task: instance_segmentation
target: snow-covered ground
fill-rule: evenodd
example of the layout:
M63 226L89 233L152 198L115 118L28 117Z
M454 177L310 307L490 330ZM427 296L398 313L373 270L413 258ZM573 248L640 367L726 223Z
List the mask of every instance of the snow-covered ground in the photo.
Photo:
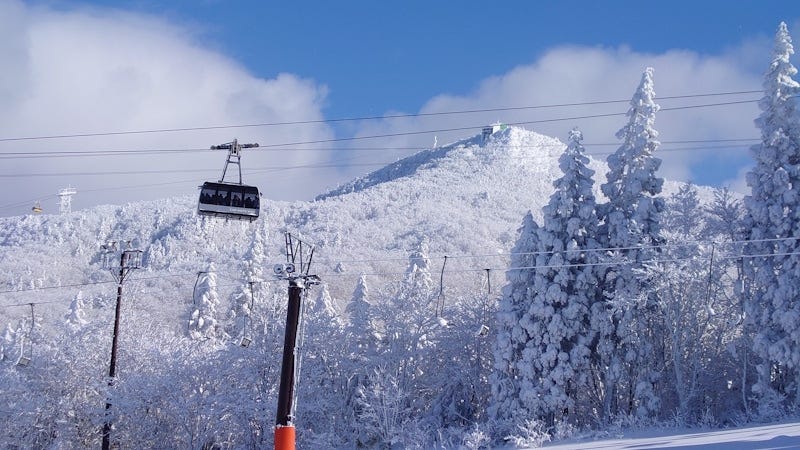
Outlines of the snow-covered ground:
M622 450L662 449L667 448L686 450L715 450L800 449L800 422L793 422L724 430L699 432L692 430L683 431L676 434L663 430L627 433L627 437L621 437L605 440L562 443L543 446L549 450L617 449Z

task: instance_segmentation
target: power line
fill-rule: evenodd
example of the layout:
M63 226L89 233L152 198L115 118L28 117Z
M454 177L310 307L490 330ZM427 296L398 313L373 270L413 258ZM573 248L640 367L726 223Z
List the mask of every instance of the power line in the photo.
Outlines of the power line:
M530 252L507 252L483 253L471 255L459 254L428 255L428 260L436 260L444 258L451 259L467 259L501 257L526 256L549 255L559 253L570 254L638 250L655 250L703 246L720 246L746 244L752 244L785 241L789 240L794 241L800 240L800 237L784 237L780 238L770 238L749 240L745 239L720 242L711 240L686 240L680 243L670 243L621 247L578 248L567 250L538 251ZM332 265L343 263L374 262L408 261L409 256L402 257L376 258L369 259L333 260L317 259L318 263Z
M271 172L285 170L325 168L360 167L381 167L396 162L394 161L367 163L329 163L266 167L247 170L243 171L248 174ZM105 172L70 172L38 173L29 174L21 173L4 175L0 173L0 178L13 178L63 176L96 176L119 175L123 174L136 175L156 172L141 171ZM149 183L88 189L81 189L83 193L103 191L137 189L181 184L198 183L196 178L157 183ZM657 152L712 150L750 147L749 143L736 145L711 146L701 147L659 148ZM0 210L4 210L24 206L36 201L55 198L58 194L45 194L26 200L0 206ZM717 139L709 140L664 141L663 144L676 143L707 142L733 142L756 141L756 139ZM190 172L197 173L212 172L218 169L198 169L190 170L183 169L179 170L161 170L156 173L185 173ZM530 160L530 159L553 158L549 155L530 155L519 157L509 157L513 159ZM607 156L614 152L588 152L586 156ZM531 148L564 146L555 144L549 145L545 144L540 146L529 146ZM620 145L608 143L600 144L585 144L585 146ZM512 146L516 148L527 148L528 146ZM406 149L416 149L416 147L409 147Z
M12 290L8 290L0 291L0 294L17 293L31 292L33 291L50 290L66 288L83 287L104 284L115 283L115 281L110 281L88 282L71 284L46 286Z
M0 174L0 178L54 177L63 176L95 176L128 175L182 173L210 173L218 169L180 169L178 170L141 171L131 171L73 172L33 173ZM398 161L393 161L366 163L326 163L265 167L245 170L245 174L252 174L301 169L339 168L348 167L382 167ZM103 191L139 189L162 186L195 183L199 181L195 178L182 180L157 183L149 183L88 189L81 189L83 193ZM734 145L699 147L659 148L658 152L710 150L750 147L749 143L741 145ZM34 202L56 197L56 194L44 194L27 200L4 205L0 205L0 210L4 210L23 206ZM549 155L530 155L526 156L509 157L508 159L525 160L548 158L554 158ZM592 152L585 155L590 156L607 156L614 152ZM746 139L735 139L733 140L709 140L704 142L747 141ZM673 141L677 142L701 142L699 141ZM613 145L611 144L593 144L597 145Z
M101 150L89 151L85 150L65 151L30 151L0 152L0 159L26 159L76 157L131 156L148 155L170 153L187 153L212 152L212 150L196 148L186 148L184 149L152 149L130 150ZM313 148L291 147L262 148L252 149L253 152L328 152L332 151L349 152L375 151L412 150L428 150L419 146L372 146L368 147L319 147ZM661 141L661 145L682 144L696 144L736 142L758 142L759 138L738 138L736 139L705 139ZM518 148L564 147L563 143L542 144L532 145L515 145L509 147ZM584 147L619 146L620 142L604 142L592 143L583 143ZM691 149L698 149L698 147L692 147Z
M96 176L166 174L177 173L204 173L217 172L216 167L206 169L170 169L82 172L19 173L9 174L0 174L0 178L54 177L67 176ZM245 173L258 173L274 171L291 170L309 168L313 169L328 168L357 167L384 166L398 161L380 161L368 163L352 163L336 162L294 165L275 166L251 168L243 171ZM726 150L734 148L747 148L750 144L735 145L708 146L702 147L694 146L690 147L660 148L656 152L698 151L709 150ZM554 158L550 155L513 156L508 159L516 159L525 160L545 158ZM523 148L559 147L564 146L554 144L538 146L511 146ZM586 156L606 156L614 152L587 152ZM176 184L181 182L170 182L162 184ZM716 140L710 140L706 142L719 142ZM120 188L107 188L111 190ZM5 207L0 205L0 209ZM85 190L82 192L91 192Z
M58 156L87 156L130 155L160 153L208 152L213 150L205 149L146 149L144 150L104 150L92 152L88 151L15 152L0 153L0 159L31 158L43 157L47 155ZM217 169L174 169L170 170L124 171L31 173L0 174L0 178L45 177L60 176L103 176L210 172ZM250 170L251 173L266 171L291 170L301 168L327 168L369 166L381 166L387 164L382 162L359 164L323 163L292 166L277 166ZM371 136L360 136L327 140L325 142L417 134L448 130L430 130ZM663 144L679 143L744 142L756 142L757 139L740 139L699 140L664 141ZM662 111L737 104L753 102L749 101L739 101L663 108ZM283 144L274 144L263 146L261 151L287 151L294 150L286 146L324 142L322 141L311 141L303 143ZM613 116L627 113L608 114L567 118L545 119L537 121L515 123L516 125L583 118ZM661 148L660 152L715 149L720 148L731 148L732 146L710 147ZM759 91L742 91L724 93L677 96L670 98L681 98L750 93ZM0 207L4 209L16 207L38 199L32 199L25 202L20 202ZM620 145L617 143L584 144L590 146ZM375 150L393 149L401 147L366 147ZM537 147L558 146L564 144L541 144ZM476 127L462 127L449 130L460 130L472 129ZM605 155L609 153L588 153L589 156ZM184 182L170 182L159 185L180 184ZM544 155L531 155L529 158L544 157ZM146 187L149 185L130 186L129 188ZM296 149L295 150L310 151L318 149ZM353 148L348 151L359 150L359 148ZM338 149L345 152L349 149ZM49 198L50 195L38 198Z
M35 291L61 289L65 288L84 287L105 284L117 283L116 279L107 281L89 282L71 284L36 287L22 289L6 290L0 291L0 294L18 293L22 293ZM178 277L187 275L191 273L183 273L181 274L175 274L138 278L131 280L134 281L142 281ZM196 273L192 271L191 275L196 275Z
M502 272L507 272L521 270L570 268L581 267L610 266L618 266L634 264L660 263L664 263L688 261L696 258L696 256L689 256L680 258L667 258L653 259L638 261L601 261L589 263L581 263L519 266L507 267L499 267L491 268L481 267L461 269L451 269L444 271L447 273L460 273L483 272L487 270ZM800 255L800 251L793 252L760 254L732 254L716 257L718 259L735 259ZM382 272L351 274L347 274L332 272L327 272L319 274L327 277L360 276L376 276L405 275L405 271L399 272Z
M458 131L473 130L481 126L472 126L470 127L459 127L418 131L390 133L376 135L358 136L324 139L309 141L300 141L277 144L267 144L261 146L265 148L298 145L304 145L374 139L397 137ZM544 123L602 118L621 116L627 115L627 112L618 112L616 113L610 113L565 117L525 121L507 123L506 125L515 126L520 126ZM754 103L759 100L749 100L745 101L725 102L717 103L685 106L670 108L662 108L659 112L668 111L694 109L709 107L726 106L750 103Z
M103 132L93 132L15 137L0 138L0 142L21 141L44 140L85 137L145 134L242 128L316 124L406 118L481 113L554 108L578 106L591 106L604 104L623 103L631 102L629 98L622 100L608 100L540 105L459 110L426 113L406 114L396 114L380 116L370 116L276 122L189 127L119 131ZM680 95L659 97L658 101L667 100L749 94L764 92L760 90L750 90L748 91L737 91Z
M615 248L611 247L592 249L581 249L557 251L504 253L503 256L515 256L536 255L560 253L587 253L605 251L638 250L688 247L702 244L719 246L735 244L750 244L791 240L796 242L800 237L786 237L751 240L740 240L723 242L709 241L691 241L680 244L661 244ZM619 265L631 264L631 261L615 261L562 264L537 266L503 267L489 268L494 271L506 271L545 268L566 268L573 267ZM0 291L0 294L17 293L24 293L36 291L89 286L102 284L117 283L112 281L89 282L63 285L59 285ZM744 253L730 254L715 257L719 259L734 259L799 255L800 251L793 252L748 254ZM187 276L196 276L196 271L182 273L152 276L132 279L131 281L144 281ZM476 255L456 255L428 256L429 260L444 258L452 259L461 258L484 258L497 256L501 254L480 254ZM648 260L636 261L636 263L661 262L673 262L693 259L697 256L691 256L682 258L653 258ZM390 262L409 259L393 257L388 258L356 260L341 260L332 262ZM452 269L445 271L449 273L461 273L481 271L486 271L485 267L480 268ZM365 273L363 275L399 275L407 272L395 272ZM325 276L357 276L328 271ZM268 283L268 280L261 280L257 283ZM224 274L226 271L218 271L214 273ZM11 306L20 306L16 305L0 305L0 307ZM25 306L32 302L25 302Z

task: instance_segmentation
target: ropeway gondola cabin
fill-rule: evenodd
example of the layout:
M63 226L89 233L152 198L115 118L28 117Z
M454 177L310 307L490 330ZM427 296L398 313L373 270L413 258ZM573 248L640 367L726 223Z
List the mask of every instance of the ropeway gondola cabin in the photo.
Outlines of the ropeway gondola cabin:
M203 215L239 219L252 221L258 218L260 210L260 200L258 187L231 183L211 182L206 182L202 185L198 207L198 214Z
M260 194L257 187L243 184L242 181L240 160L241 156L241 149L258 147L258 144L239 144L237 140L232 141L234 142L210 147L214 149L228 150L228 155L222 175L218 182L207 181L202 186L197 210L199 215L253 221L258 218L260 211ZM239 183L224 182L229 163L236 164L239 168Z

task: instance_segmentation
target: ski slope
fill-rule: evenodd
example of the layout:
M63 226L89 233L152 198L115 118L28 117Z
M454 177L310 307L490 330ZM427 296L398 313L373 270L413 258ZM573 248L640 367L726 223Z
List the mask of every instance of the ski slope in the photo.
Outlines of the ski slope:
M694 430L684 430L676 434L669 434L664 430L628 433L628 436L596 441L579 441L567 443L554 443L543 447L549 450L577 450L600 449L631 450L657 449L710 450L800 449L800 422L792 422L723 430L698 432Z

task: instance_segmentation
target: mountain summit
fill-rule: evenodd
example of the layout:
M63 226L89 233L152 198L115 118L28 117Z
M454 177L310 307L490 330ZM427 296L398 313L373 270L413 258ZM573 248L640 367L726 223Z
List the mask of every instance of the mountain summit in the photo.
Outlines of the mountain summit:
M486 133L441 147L421 151L347 183L333 190L317 196L316 200L322 200L326 198L363 190L375 185L406 177L438 167L444 164L458 172L462 169L471 174L475 172L475 164L481 164L485 167L508 158L518 161L520 165L528 165L538 159L558 156L565 145L553 138L519 128L505 126L490 134Z

